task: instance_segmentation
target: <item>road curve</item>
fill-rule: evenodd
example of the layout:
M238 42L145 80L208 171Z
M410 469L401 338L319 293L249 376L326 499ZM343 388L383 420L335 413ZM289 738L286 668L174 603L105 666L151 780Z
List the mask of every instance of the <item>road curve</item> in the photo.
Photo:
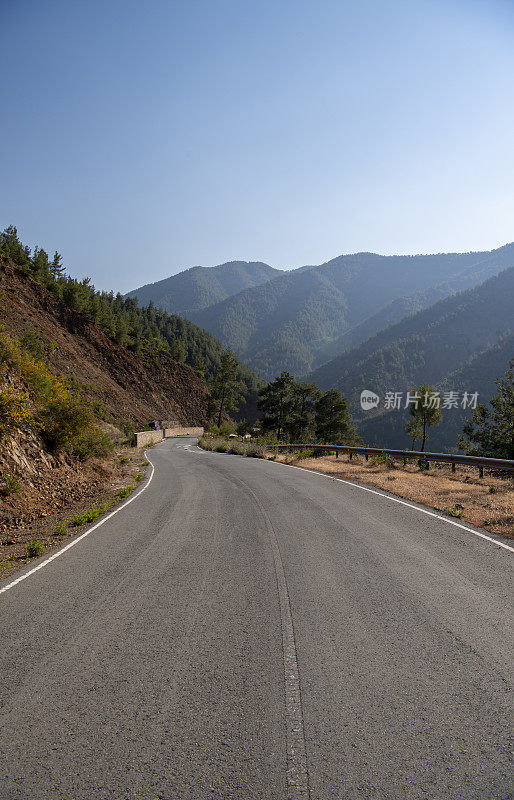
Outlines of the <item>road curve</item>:
M412 508L332 479L274 463L200 451L192 439L168 440L148 452L156 470L147 490L77 544L0 595L0 800L301 800L506 800L513 795L509 730L512 708L509 692L512 662L511 552Z

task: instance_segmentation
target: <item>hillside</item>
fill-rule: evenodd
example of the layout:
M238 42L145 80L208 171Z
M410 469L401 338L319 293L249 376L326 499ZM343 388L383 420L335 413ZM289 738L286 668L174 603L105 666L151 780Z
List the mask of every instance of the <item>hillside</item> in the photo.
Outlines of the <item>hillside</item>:
M425 381L440 388L452 389L451 380L455 379L457 389L480 391L487 395L500 373L496 370L506 361L503 371L507 368L509 346L512 341L508 334L514 329L514 268L510 268L472 289L451 296L423 310L380 332L358 347L346 352L311 373L308 378L324 389L334 386L341 389L348 397L351 410L358 420L361 434L386 445L389 441L400 447L399 437L403 426L395 421L400 413L385 415L383 408L372 412L362 412L358 400L362 389L369 389L384 397L386 391L407 391L411 385ZM455 425L451 425L447 419L436 436L448 446L453 446ZM471 384L478 376L473 371L473 363L480 374L482 390ZM483 354L491 348L489 355Z
M145 425L153 419L174 419L199 424L205 423L206 387L204 380L190 368L162 354L155 354L150 362L113 341L95 324L83 314L67 306L40 283L2 259L1 263L2 320L5 327L11 334L37 342L43 353L50 369L55 375L63 375L81 386L88 397L94 400L106 418L119 422L131 421L138 426Z
M395 322L404 314L423 307L464 287L476 285L487 278L514 264L514 243L495 250L475 253L416 256L382 256L370 253L341 256L320 266L302 268L284 274L256 287L242 291L213 305L188 314L188 318L210 332L226 346L231 347L247 364L267 378L271 378L284 368L298 375L307 373L332 355L340 337L364 324L363 336L375 333L379 324ZM341 340L338 345L345 348L348 344ZM374 315L379 315L378 321L373 321Z
M438 384L440 391L456 391L460 393L467 391L478 392L480 401L486 405L497 392L495 380L504 375L514 354L514 333L510 333L501 338L499 342L475 355L455 370L447 375L445 379ZM408 412L391 411L374 417L360 419L358 426L360 434L370 446L397 447L401 449L410 448L411 442L404 430ZM468 410L458 408L445 412L441 425L430 430L427 449L439 452L456 452L458 439L465 419L472 413Z
M190 313L214 304L248 288L255 287L280 275L281 271L259 262L232 261L213 267L196 266L154 283L145 285L128 293L126 297L137 298L142 307L152 302L157 307L171 313L176 313L187 317Z
M337 339L333 341L319 353L319 358L327 361L350 349L356 347L382 330L417 312L429 307L444 298L477 285L498 272L501 266L512 266L514 262L514 253L507 248L502 248L480 262L447 279L439 285L397 298L360 324L354 327Z

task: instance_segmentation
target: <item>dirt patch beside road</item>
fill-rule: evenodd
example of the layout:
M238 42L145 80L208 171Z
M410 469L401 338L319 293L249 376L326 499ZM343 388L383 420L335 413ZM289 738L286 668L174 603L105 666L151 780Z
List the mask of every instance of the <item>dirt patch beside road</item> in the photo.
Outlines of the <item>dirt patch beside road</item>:
M415 465L403 466L397 462L390 464L373 464L362 457L353 456L351 463L347 455L294 460L294 456L281 455L276 459L343 478L351 479L386 490L405 499L421 503L454 517L471 523L493 533L514 539L514 480L494 472L486 473L480 480L476 469L459 465L453 474L449 464L433 465L430 470L422 471Z
M94 509L105 508L122 501L128 487L136 487L142 481L145 471L142 453L134 448L120 448L113 456L102 460L93 458L84 463L56 463L50 468L39 469L32 474L12 474L20 489L5 496L0 496L0 578L6 577L28 562L27 545L31 540L38 540L43 548L40 554L48 555L89 523L73 526L74 518Z

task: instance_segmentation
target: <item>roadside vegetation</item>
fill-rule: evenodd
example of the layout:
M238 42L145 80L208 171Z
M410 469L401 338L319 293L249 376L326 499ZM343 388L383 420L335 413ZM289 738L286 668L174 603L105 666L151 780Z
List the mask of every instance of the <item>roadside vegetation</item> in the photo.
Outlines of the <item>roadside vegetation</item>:
M64 378L55 376L49 369L33 342L33 337L26 340L12 336L0 325L0 441L19 430L33 430L38 432L48 449L53 452L63 451L72 457L82 460L92 456L106 456L112 451L113 445L109 437L97 427L94 408L83 395L80 389ZM3 477L3 485L9 490L8 477Z
M20 241L17 230L14 226L8 226L0 235L0 254L47 288L68 306L89 318L110 338L127 349L138 354L144 360L151 360L158 356L165 355L190 367L207 380L214 379L222 363L224 351L221 345L213 336L182 317L157 309L151 301L148 306L140 307L136 298L124 298L121 294L96 290L88 277L81 281L67 275L62 256L56 251L52 258L42 248L36 247L32 250ZM262 383L253 372L236 359L236 368L238 379L243 386L245 398L254 394Z
M465 452L471 455L509 459L514 459L514 358L512 358L505 376L495 381L499 392L491 399L489 408L479 403L471 418L466 421L463 428L463 434L460 438L459 445Z
M402 498L420 503L444 515L485 528L490 532L514 539L514 479L504 472L492 471L480 480L476 468L457 464L455 473L451 473L451 464L430 464L430 469L420 468L416 462L403 465L402 461L386 456L382 458L381 454L366 461L364 457L353 455L351 462L348 455L342 454L337 458L333 455L325 454L317 458L298 456L292 459L281 454L275 460L282 461L337 477L352 480L390 492Z

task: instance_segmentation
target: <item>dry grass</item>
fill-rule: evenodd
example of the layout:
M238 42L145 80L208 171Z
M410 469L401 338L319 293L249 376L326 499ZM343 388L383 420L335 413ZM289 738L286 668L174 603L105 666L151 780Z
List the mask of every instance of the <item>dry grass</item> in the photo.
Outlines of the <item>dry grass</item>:
M502 477L493 472L484 474L484 479L479 479L477 469L457 466L456 472L452 473L450 464L433 465L429 471L420 471L416 464L404 465L399 461L390 466L366 462L363 457L354 456L351 463L347 455L340 455L338 459L332 456L293 461L290 457L280 456L276 460L285 460L289 463L357 481L386 490L399 496L441 510L448 509L454 511L451 515L478 526L488 531L514 539L514 479Z

